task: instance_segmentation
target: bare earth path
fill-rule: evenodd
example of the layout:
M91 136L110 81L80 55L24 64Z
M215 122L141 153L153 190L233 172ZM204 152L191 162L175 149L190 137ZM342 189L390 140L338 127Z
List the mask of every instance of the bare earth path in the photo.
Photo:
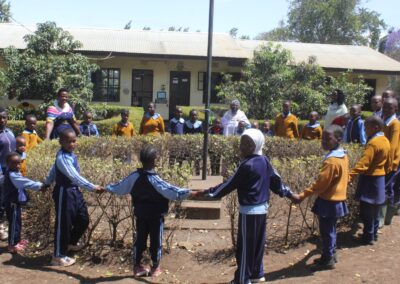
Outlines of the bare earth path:
M385 227L378 243L374 246L358 247L350 239L350 235L346 233L339 235L339 241L342 245L338 251L339 261L335 270L312 273L308 266L317 255L316 245L312 243L306 243L298 248L289 250L286 254L270 252L265 256L266 277L269 282L280 283L400 283L400 217L395 217L394 222L391 227ZM229 232L225 230L195 231L184 230L179 232L176 238L177 247L172 250L171 254L165 254L162 261L162 267L167 272L157 279L147 278L140 283L225 283L231 279L235 269L231 254L223 250L229 247ZM4 241L0 245L0 267L1 283L138 283L131 277L132 273L129 267L108 267L103 265L85 266L78 264L68 268L55 268L47 265L50 257L27 258L22 256L12 256L5 251L5 245ZM181 244L185 244L187 249L183 248Z

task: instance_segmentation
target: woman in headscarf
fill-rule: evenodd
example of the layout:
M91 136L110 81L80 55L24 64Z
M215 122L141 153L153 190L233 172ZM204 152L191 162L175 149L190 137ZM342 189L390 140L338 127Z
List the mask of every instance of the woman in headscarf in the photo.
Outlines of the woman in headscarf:
M78 125L72 108L68 103L69 95L68 89L60 88L57 94L57 98L54 102L54 105L49 107L47 110L47 116L45 128L45 139L57 139L62 131L67 128L71 128L75 131L76 135L80 135L80 129Z
M223 128L224 128L224 135L227 136L231 136L235 135L236 131L237 128L240 121L244 121L246 124L247 128L251 126L251 125L247 117L244 112L239 109L240 108L240 104L239 100L236 99L231 102L230 106L230 110L226 112L223 116L221 120Z
M331 102L328 108L327 114L325 115L324 128L329 127L332 123L335 118L342 116L348 113L347 106L346 108L345 101L345 96L342 90L338 89L335 89L331 94Z
M238 266L234 278L231 283L249 283L266 281L264 278L263 259L266 236L266 221L269 204L269 189L283 197L293 198L294 200L298 200L298 196L282 184L281 178L273 168L266 156L262 155L262 150L264 143L264 135L259 129L246 129L242 135L240 141L240 152L242 160L236 172L225 182L202 193L214 198L220 198L237 189L240 207L237 243L236 261Z

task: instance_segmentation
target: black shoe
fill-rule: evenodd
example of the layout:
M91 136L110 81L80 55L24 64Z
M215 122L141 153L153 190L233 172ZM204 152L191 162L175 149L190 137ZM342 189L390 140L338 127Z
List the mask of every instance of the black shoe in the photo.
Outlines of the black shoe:
M361 245L374 245L374 241L372 240L367 240L362 236L364 235L359 235L361 236L357 236L352 239L357 243Z
M314 271L327 270L335 269L335 261L334 257L332 257L328 259L322 259L322 258L314 265L310 268Z
M322 256L320 258L314 259L313 264L318 264L322 262L326 261L326 258ZM332 257L335 263L339 262L338 261L337 255L335 252Z

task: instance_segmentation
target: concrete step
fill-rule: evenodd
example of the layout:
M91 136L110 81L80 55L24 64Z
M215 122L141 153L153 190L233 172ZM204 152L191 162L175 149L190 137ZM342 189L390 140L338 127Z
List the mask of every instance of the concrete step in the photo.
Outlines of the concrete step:
M187 219L210 220L215 220L220 219L221 215L221 200L212 201L188 200L184 200L181 205L183 214L181 216Z
M219 184L223 182L223 177L221 176L208 176L207 175L206 180L202 180L202 177L200 176L192 176L191 180L189 182L189 188L193 190L205 190L218 185Z

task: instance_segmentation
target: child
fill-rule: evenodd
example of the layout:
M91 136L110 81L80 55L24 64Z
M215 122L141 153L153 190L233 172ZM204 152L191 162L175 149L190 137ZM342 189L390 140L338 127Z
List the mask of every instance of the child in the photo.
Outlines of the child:
M140 160L143 166L121 181L115 184L107 185L106 190L112 193L119 195L131 194L132 198L132 202L136 219L136 240L133 247L134 273L136 277L148 275L149 270L141 265L142 255L146 248L148 235L150 235L150 251L152 263L150 274L154 277L161 275L160 263L162 252L162 241L164 222L164 217L168 212L168 206L169 200L181 200L186 198L191 194L190 190L176 187L162 180L155 171L156 161L159 155L155 147L151 145L147 145L140 151Z
M360 174L356 193L356 197L360 202L360 216L364 225L362 236L357 241L364 245L372 245L375 240L377 242L379 222L379 208L385 201L385 168L390 150L390 144L388 140L384 135L383 131L383 122L378 116L370 116L365 122L365 128L368 139L368 142L365 148L364 153L350 173L351 178Z
M218 135L223 135L223 133L224 129L223 129L221 120L220 118L216 118L213 123L213 126L209 129L209 133L211 134Z
M20 170L22 176L26 176L27 171L26 160L26 139L22 136L17 136L16 139L16 154L17 152L20 156L21 161Z
M251 123L251 128L258 129L260 128L259 125L258 121L253 121L252 125Z
M386 181L385 179L386 188L387 206L383 205L381 208L381 226L386 225L390 225L395 209L394 204L398 202L398 198L400 194L398 188L394 188L396 179L396 172L398 171L400 160L400 142L399 138L400 134L400 123L396 117L396 113L398 109L398 103L396 99L390 97L384 100L383 107L383 114L384 126L383 130L386 138L390 141L390 149L389 156L387 160L386 169Z
M203 133L203 131L202 122L198 120L198 114L196 110L194 109L192 109L189 114L189 120L186 121L184 127L184 134L199 134Z
M83 120L80 125L80 131L81 135L86 136L92 136L99 137L99 133L96 125L92 122L93 118L93 116L91 112L89 111L85 111L83 114Z
M89 191L101 191L102 187L91 183L81 176L77 158L73 153L77 145L77 138L74 129L65 129L60 134L59 142L61 147L56 156L55 162L48 175L45 181L45 185L49 186L55 181L53 193L53 198L55 205L56 218L55 223L54 252L52 260L52 265L59 266L69 266L75 263L75 259L66 256L68 251L76 251L81 248L77 243L87 228L89 222L89 218L86 203L79 188L82 187Z
M209 152L211 168L211 174L212 176L216 176L220 175L221 159L221 155L211 150ZM220 118L216 118L213 123L213 126L209 129L209 133L213 135L223 135L224 128L223 130L222 123Z
M297 138L299 137L298 126L298 120L296 116L292 114L291 113L291 102L289 101L285 101L282 105L282 113L277 116L275 122L274 131L275 135L279 137L290 138Z
M152 102L150 102L147 107L147 111L144 115L141 122L139 132L139 134L143 135L158 136L162 134L164 134L165 130L164 121L161 115L155 112L156 108L155 104Z
M341 127L337 125L332 125L323 131L322 142L322 146L324 150L329 151L325 158L317 180L308 188L299 194L299 202L314 194L318 196L311 211L318 216L319 220L320 233L323 245L321 257L315 261L315 270L332 269L335 267L336 257L336 227L337 219L349 213L345 201L348 181L349 167L349 162L346 153L340 146L343 135L343 131Z
M304 126L301 133L301 138L307 140L323 139L322 138L322 129L319 122L317 121L319 116L317 112L314 111L310 113L309 118L309 123Z
M182 116L183 114L183 112L181 108L180 107L176 107L175 111L174 116L170 121L169 128L169 132L174 135L177 134L181 135L182 134L184 133L184 124L185 122Z
M19 153L12 152L7 155L7 165L8 167L4 175L4 202L6 210L6 213L9 225L8 250L11 253L17 253L24 250L28 242L25 240L21 240L21 228L22 224L21 217L21 206L27 201L25 189L39 190L44 189L43 184L40 182L33 181L22 176L20 172L21 164L21 159Z
M32 115L27 115L25 121L25 128L22 134L26 141L26 151L28 152L39 144L43 142L43 141L38 135L36 131L37 121L37 120L36 116Z
M238 126L235 132L235 135L240 136L242 135L246 128L246 122L244 121L239 121Z
M264 136L268 137L272 137L273 135L273 133L271 129L271 124L269 120L265 120L263 123L261 130L264 135Z
M1 175L5 173L7 165L6 164L6 158L9 153L14 152L16 148L16 144L15 137L12 131L5 126L7 126L8 114L4 108L0 107L0 157ZM3 223L4 211L4 206L2 201L3 193L3 182L0 182L0 240L4 240L7 239L8 235L6 231L6 227Z
M381 118L382 118L382 111L383 103L382 96L378 95L376 95L371 98L371 108L373 111L373 115L375 115Z
M237 243L236 262L238 267L235 273L234 280L230 283L252 283L265 281L264 274L263 261L265 242L266 225L269 197L269 189L283 197L288 197L297 200L298 196L294 194L286 187L282 183L281 178L272 167L267 157L262 155L262 150L264 143L264 136L260 130L254 129L246 129L241 137L239 147L242 159L240 164L234 175L230 177L227 181L206 191L193 194L196 196L201 194L205 194L213 198L220 198L237 189L240 207Z
M129 120L129 110L122 110L121 113L121 121L116 124L113 128L112 135L113 137L120 136L129 137L133 137L135 134L135 130L133 125Z
M359 105L353 105L350 110L350 119L347 124L346 127L344 135L344 142L347 143L360 143L361 145L365 145L366 143L366 136L364 126L364 122L361 117L361 106Z

